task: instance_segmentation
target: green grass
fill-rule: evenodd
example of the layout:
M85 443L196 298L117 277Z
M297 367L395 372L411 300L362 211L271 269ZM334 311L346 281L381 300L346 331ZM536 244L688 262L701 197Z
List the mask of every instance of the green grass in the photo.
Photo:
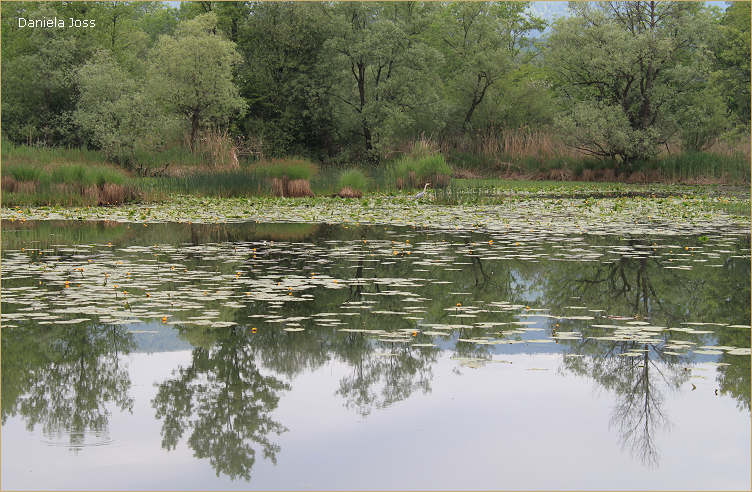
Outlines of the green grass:
M305 180L309 180L317 174L319 170L318 166L310 160L301 157L293 156L292 157L276 158L269 160L264 160L253 164L252 169L260 175L272 178L282 179L297 180L301 179Z
M431 182L434 188L443 188L448 184L452 172L451 168L446 162L442 154L435 153L430 155L426 155L417 159L411 156L404 156L396 161L389 167L389 171L391 184L394 188L416 188L421 187L424 182Z
M370 187L369 179L364 172L358 169L351 169L340 172L337 188L341 190L347 187L350 187L355 190L363 192L368 191Z
M66 163L75 163L87 165L103 164L105 160L102 151L91 150L84 148L52 148L21 145L16 145L11 142L3 141L0 153L3 163L12 162L39 165L44 165Z
M236 171L227 171L199 173L184 177L169 177L143 178L140 182L140 187L156 199L160 197L166 197L174 193L228 198L233 197L245 197L261 195L269 195L269 186L267 177L251 169L243 169Z
M418 164L412 157L404 156L393 163L389 170L391 175L392 186L399 188L415 188L418 184L418 175L419 169Z
M647 163L638 163L639 167L655 168L660 169L663 174L670 179L681 180L688 180L702 176L715 180L725 179L732 182L750 183L750 163L744 160L743 156L730 157L712 153L688 151L678 154L671 155L658 160Z
M424 145L415 145L409 155L374 166L365 167L349 163L320 167L310 160L297 156L258 161L248 166L241 162L241 169L233 171L211 169L201 156L196 156L185 147L176 146L157 154L137 155L138 161L151 168L182 167L189 171L188 177L140 178L106 162L101 152L87 149L52 149L3 142L1 153L3 162L2 175L25 185L8 190L14 185L4 178L3 206L57 204L92 205L91 189L108 183L128 187L128 199L166 201L173 193L221 197L270 195L269 178L308 179L316 196L329 196L348 186L361 191L372 191L392 194L398 190L414 190L431 181L437 199L452 203L480 203L496 200L503 190L521 190L525 193L552 192L576 193L585 183L574 181L515 181L499 179L450 180L451 169L441 153ZM750 165L742 155L722 155L705 152L685 152L633 164L632 171L654 177L658 169L665 182L736 184L750 183ZM534 172L561 169L569 169L575 180L587 170L596 171L614 167L614 162L587 158L558 157L544 161L536 156L516 156L513 170ZM492 164L483 157L466 152L453 154L452 165L458 167L488 166ZM587 184L589 188L612 192L622 190L627 184L594 181ZM723 204L723 210L732 215L749 216L744 204ZM82 196L74 197L71 190L79 190ZM484 175L493 173L489 166ZM445 192L436 193L444 187L449 187ZM498 177L498 168L493 172Z

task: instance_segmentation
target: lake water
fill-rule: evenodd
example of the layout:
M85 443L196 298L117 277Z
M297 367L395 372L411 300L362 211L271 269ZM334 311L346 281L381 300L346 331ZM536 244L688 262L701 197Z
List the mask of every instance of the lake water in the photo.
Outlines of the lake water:
M372 489L491 490L673 490L750 490L750 478L750 231L728 226L703 235L543 233L539 230L451 231L413 225L300 223L136 223L124 221L2 220L2 490L361 490Z

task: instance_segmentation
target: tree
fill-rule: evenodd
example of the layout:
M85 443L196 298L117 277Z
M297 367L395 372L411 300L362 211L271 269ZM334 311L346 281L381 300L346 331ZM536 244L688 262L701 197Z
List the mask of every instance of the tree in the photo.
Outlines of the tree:
M256 363L256 353L250 338L250 329L246 327L233 327L212 332L214 342L211 348L195 347L190 366L176 370L171 378L159 384L157 394L152 402L157 420L162 419L162 447L168 451L175 449L186 430L191 429L186 443L198 459L208 459L219 478L221 474L250 481L258 449L264 458L276 464L276 455L282 449L270 440L270 433L279 435L288 430L271 416L278 405L281 391L290 390L290 385L273 376L264 376Z
M190 146L195 150L195 142L203 124L209 119L219 122L225 121L232 113L243 111L247 105L238 94L238 90L232 80L232 69L240 60L235 44L218 34L212 34L217 24L216 14L211 12L180 23L174 36L162 35L152 53L149 74L150 90L154 97L168 111L181 114L191 125Z
M71 136L64 120L72 109L73 87L70 77L77 66L87 55L82 39L73 34L77 30L56 27L33 29L19 27L19 18L25 18L29 22L64 17L48 4L27 4L23 2L11 2L2 5L3 39L2 85L3 99L2 115L3 133L16 142L43 142L47 144L68 143Z
M108 51L101 51L77 72L75 78L79 91L77 108L74 114L74 121L87 132L93 142L105 152L106 158L130 168L135 160L136 147L144 143L147 138L152 139L167 127L167 119L161 114L153 103L137 86L136 82L127 75L119 66Z
M411 112L438 108L438 96L435 89L440 84L432 67L441 61L441 56L436 50L419 41L419 36L430 24L435 5L431 3L409 2L341 2L323 6L330 21L331 37L325 44L331 55L329 68L338 83L333 83L331 96L341 102L349 119L348 131L363 138L367 158L373 163L379 160L379 149L393 133L410 128L415 122Z
M2 80L3 102L2 122L4 135L17 142L44 142L49 145L79 145L84 142L71 120L78 96L75 73L100 50L108 50L122 69L129 74L145 75L144 65L147 48L152 41L149 36L164 30L169 23L169 9L156 2L2 2ZM68 18L96 22L95 27L70 28L66 27L34 28L25 27L21 19L25 19L27 27L32 20L55 19L69 23ZM149 33L145 33L141 26L149 27Z
M750 110L750 84L752 80L750 73L750 61L752 57L750 41L750 26L751 6L750 2L736 1L728 2L728 6L720 22L720 34L716 49L716 70L713 75L713 84L721 88L725 101L725 105L730 110L734 122L739 128L739 133L749 133L751 115Z
M328 32L327 21L320 4L304 2L254 2L251 6L251 14L237 33L239 49L243 56L243 62L238 68L238 84L241 94L249 104L249 110L245 117L238 121L238 126L245 134L249 134L263 142L265 154L270 155L333 153L340 136L336 128L335 114L336 102L325 94L331 81L324 67L324 43ZM233 25L229 20L224 25L232 31Z
M629 2L569 3L571 17L555 22L545 55L545 63L553 74L566 111L557 121L569 145L596 156L619 158L626 163L639 159L647 159L657 154L657 145L667 142L678 129L674 115L670 110L672 103L690 94L700 92L707 79L707 46L703 43L712 26L712 18L703 6L694 2L633 1Z
M433 36L437 40L446 61L445 79L448 86L448 96L453 103L461 121L460 128L470 128L476 111L487 98L493 89L499 86L505 78L515 70L516 65L530 62L535 52L530 50L531 41L525 37L533 30L543 30L546 22L524 12L531 2L451 2L442 10L439 20L435 25Z

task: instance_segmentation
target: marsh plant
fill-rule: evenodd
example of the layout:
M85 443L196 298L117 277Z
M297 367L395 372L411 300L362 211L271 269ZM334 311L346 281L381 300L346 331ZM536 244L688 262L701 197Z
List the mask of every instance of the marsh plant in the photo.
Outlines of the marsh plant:
M274 158L261 160L253 165L252 169L259 174L268 178L274 196L287 197L294 197L313 196L310 186L310 182L311 178L317 175L319 170L318 166L310 160L301 157L293 156L294 157Z
M341 191L337 194L341 197L346 198L362 198L364 192L369 191L370 187L370 181L364 172L359 169L350 169L341 172L337 183L337 188Z
M404 155L390 166L390 172L393 183L398 189L423 187L426 183L430 183L435 188L445 188L449 183L453 171L440 151L437 143L424 136L413 144L409 152Z
M64 204L71 205L112 205L137 200L138 194L133 186L129 185L129 179L125 173L119 169L111 166L101 165L92 166L79 164L41 165L21 164L14 162L3 166L3 173L1 184L3 195L3 206Z

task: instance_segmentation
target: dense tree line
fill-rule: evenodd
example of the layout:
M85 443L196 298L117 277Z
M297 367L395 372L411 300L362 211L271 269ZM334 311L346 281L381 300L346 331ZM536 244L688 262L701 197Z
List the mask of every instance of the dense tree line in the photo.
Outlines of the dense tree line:
M266 155L298 154L325 161L379 161L386 149L423 133L456 145L479 134L527 125L531 128L549 127L570 145L593 155L628 162L653 156L670 141L700 151L721 135L748 135L750 124L750 2L729 2L725 11L701 2L570 2L570 16L553 22L549 35L539 36L548 23L529 13L530 2L200 2L183 2L178 10L160 2L2 2L2 134L4 141L55 146L87 146L102 149L112 161L131 165L138 149L155 152L185 136L191 148L204 130L215 129L263 146ZM41 27L34 21L60 19L66 27ZM94 27L67 27L71 21L89 21Z

